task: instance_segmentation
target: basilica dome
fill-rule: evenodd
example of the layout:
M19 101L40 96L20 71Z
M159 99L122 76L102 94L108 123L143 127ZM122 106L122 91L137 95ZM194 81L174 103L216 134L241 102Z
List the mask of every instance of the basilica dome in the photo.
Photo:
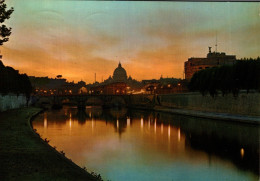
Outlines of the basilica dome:
M120 61L118 65L118 66L114 71L113 76L113 80L116 82L125 82L127 79L127 75L126 70L122 67Z

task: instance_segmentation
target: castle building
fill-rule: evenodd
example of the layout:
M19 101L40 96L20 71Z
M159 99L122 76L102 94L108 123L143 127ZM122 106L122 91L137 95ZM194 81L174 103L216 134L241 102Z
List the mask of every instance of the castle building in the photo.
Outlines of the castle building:
M189 60L184 63L185 78L186 80L190 80L195 72L199 71L200 70L223 65L231 65L235 64L236 60L236 56L234 55L227 55L223 52L211 52L211 47L209 47L209 53L208 53L206 58L194 58L194 57L187 59Z

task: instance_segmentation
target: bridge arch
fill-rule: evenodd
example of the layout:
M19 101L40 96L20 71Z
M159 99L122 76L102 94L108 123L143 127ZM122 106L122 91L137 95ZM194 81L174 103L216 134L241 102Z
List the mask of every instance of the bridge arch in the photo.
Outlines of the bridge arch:
M89 97L86 101L86 105L91 106L91 105L94 106L103 106L104 104L104 100L102 98L95 96L91 97Z
M114 107L123 107L127 105L125 99L123 97L119 96L116 96L112 98L110 102L111 106Z

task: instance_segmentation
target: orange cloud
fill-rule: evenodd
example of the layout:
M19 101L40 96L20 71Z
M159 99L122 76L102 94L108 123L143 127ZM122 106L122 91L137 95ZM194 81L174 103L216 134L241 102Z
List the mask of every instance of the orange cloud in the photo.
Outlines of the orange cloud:
M172 77L181 78L183 74L184 63L190 57L205 57L209 46L214 47L216 32L218 33L218 50L241 57L259 56L260 29L258 9L255 3L234 4L216 3L146 2L119 2L107 2L105 8L100 6L98 2L48 1L32 1L32 3L23 3L17 0L8 2L15 8L14 14L8 22L13 29L13 34L3 48L4 64L9 65L29 75L54 77L59 73L69 80L94 82L94 73L96 73L98 82L112 74L120 60L128 74L139 80L146 79L158 78L162 75Z

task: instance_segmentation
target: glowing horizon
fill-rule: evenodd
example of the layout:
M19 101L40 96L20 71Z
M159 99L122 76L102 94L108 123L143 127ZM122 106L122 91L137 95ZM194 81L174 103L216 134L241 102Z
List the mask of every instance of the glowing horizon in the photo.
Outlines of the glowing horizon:
M259 56L260 48L259 44L260 40L260 3L228 2L149 2L122 2L108 1L104 2L90 1L51 1L29 0L23 1L11 0L6 2L9 8L14 7L14 12L6 24L12 27L12 34L9 41L1 47L3 58L3 63L31 76L48 77L55 77L60 74L69 81L78 81L82 80L88 83L94 82L94 74L96 73L99 82L108 78L117 66L119 61L126 70L128 76L138 80L166 77L183 78L184 62L191 57L205 57L208 51L208 46L214 47L216 40L216 33L218 40L218 51L225 52L229 55L233 54L238 58Z

